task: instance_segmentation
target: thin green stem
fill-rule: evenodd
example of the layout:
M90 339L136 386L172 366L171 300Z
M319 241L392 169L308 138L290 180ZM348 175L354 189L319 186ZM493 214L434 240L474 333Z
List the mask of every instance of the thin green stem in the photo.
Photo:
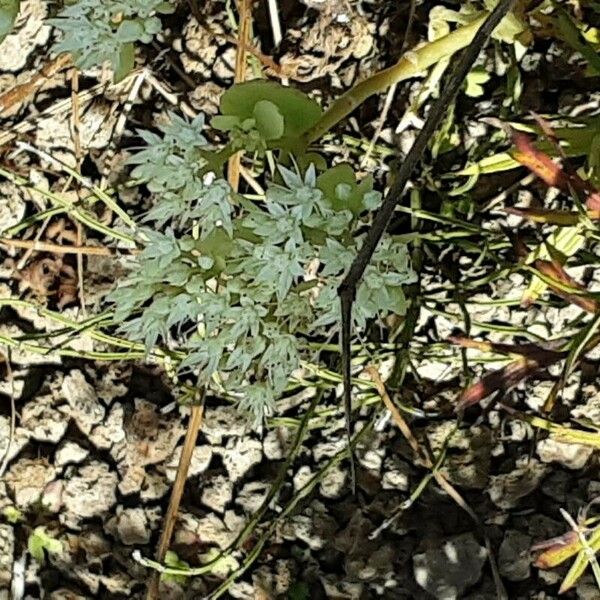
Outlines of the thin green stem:
M461 27L441 38L405 53L399 61L393 66L378 72L355 86L350 90L338 98L322 116L319 121L303 134L303 140L305 147L317 140L347 116L368 98L387 89L394 84L419 75L441 60L448 58L471 43L476 33L487 18L489 13L485 12L480 16L470 23Z

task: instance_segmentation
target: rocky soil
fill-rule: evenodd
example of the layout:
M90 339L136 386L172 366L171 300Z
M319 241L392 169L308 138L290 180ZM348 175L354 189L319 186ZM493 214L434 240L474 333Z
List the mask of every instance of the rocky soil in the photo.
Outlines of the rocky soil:
M199 566L226 549L226 556L204 575L189 578L173 575L162 579L161 598L212 598L222 588L223 597L241 599L495 599L503 596L515 600L555 598L566 569L542 570L533 566L532 545L570 530L559 510L574 516L600 494L597 453L589 446L567 444L538 433L491 402L459 425L448 409L461 389L464 356L446 340L460 325L465 304L457 301L448 270L424 272L421 287L430 293L422 308L411 348L413 371L404 388L389 390L395 400L418 409L410 418L411 429L422 445L447 453L440 471L462 496L471 515L432 480L370 386L357 386L357 431L365 430L357 447L357 490L351 493L339 379L319 383L312 372L302 374L310 384L285 398L276 417L258 432L226 400L209 396L171 547L181 565ZM127 263L104 256L88 256L84 263L84 309L77 303L78 265L75 257L2 246L0 252L0 348L11 359L0 385L0 513L0 599L143 598L150 571L142 561L153 558L181 452L189 408L177 405L169 376L160 365L137 360L113 362L94 359L111 347L85 332L75 337L65 323L91 317ZM137 189L124 187L129 168L123 164L138 128L151 128L169 112L215 115L220 93L232 82L235 51L224 3L213 0L202 9L202 23L182 9L170 19L161 42L140 52L138 69L117 86L107 82L106 73L92 70L80 74L81 136L84 174L106 187L118 186L120 201L135 215L145 210ZM266 1L255 4L255 40L292 82L327 103L361 76L393 63L403 45L409 3L285 0L280 7L285 39L274 48ZM42 190L61 190L73 201L82 196L50 157L74 166L77 153L71 130L70 83L64 68L46 78L35 94L7 108L1 106L0 166L26 175ZM550 303L532 309L484 303L518 297L529 282L521 275L494 282L487 294L467 298L472 337L481 334L496 342L511 342L515 331L548 338L558 331L570 332L582 311L566 304ZM529 53L523 72L522 114L534 108L567 114L588 103L597 112L600 96L590 82L569 81L560 55L552 44L542 43ZM0 53L0 95L33 78L51 59L49 49L56 34L44 21L53 6L44 0L23 0L18 29L3 42ZM413 81L398 91L374 151L362 166L384 184L395 159L413 142L418 120L396 127L421 85ZM592 355L567 382L562 399L563 418L600 424L598 356ZM367 102L326 150L333 156L360 165L384 97ZM43 195L0 177L0 232L50 207ZM488 90L486 99L464 101L465 145L483 144L490 131L480 118L495 113L503 90ZM528 411L539 409L561 370L550 372L509 392L501 401ZM34 224L17 235L56 244L73 243L79 233L67 216ZM39 526L62 545L39 562L28 551L28 539ZM565 597L592 600L600 596L589 573ZM425 37L429 2L419 4L409 45ZM473 195L487 200L508 183L484 178ZM395 358L393 346L370 357L385 377ZM475 376L499 365L468 351ZM535 184L515 189L514 196L540 193ZM295 443L306 411L311 411L306 435ZM599 274L590 274L591 289L600 290ZM232 548L251 523L243 545ZM274 484L279 492L264 502ZM86 243L101 246L93 235Z

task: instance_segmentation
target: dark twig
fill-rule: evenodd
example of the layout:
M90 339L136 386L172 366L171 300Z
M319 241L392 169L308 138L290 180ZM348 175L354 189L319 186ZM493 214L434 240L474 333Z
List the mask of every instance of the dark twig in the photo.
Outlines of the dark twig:
M444 117L449 106L453 103L465 79L493 31L505 15L509 12L514 0L501 0L477 32L471 44L463 52L439 97L432 106L428 118L401 166L382 205L376 214L364 241L344 279L338 289L341 304L342 322L341 337L342 371L344 383L344 403L346 414L346 423L348 440L351 436L351 358L352 310L357 288L378 244L387 228L396 206L402 198L405 186L427 147L430 140ZM355 487L355 468L353 455L350 451L352 482L353 490Z

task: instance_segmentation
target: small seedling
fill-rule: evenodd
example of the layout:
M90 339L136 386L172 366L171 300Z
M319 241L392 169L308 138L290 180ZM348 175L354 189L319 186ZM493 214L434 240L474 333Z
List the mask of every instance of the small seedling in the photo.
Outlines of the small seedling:
M33 532L29 535L28 542L28 552L35 560L41 563L44 561L45 556L44 551L51 553L58 554L62 552L62 543L58 540L47 534L43 527L36 527Z
M15 524L25 519L22 512L16 508L12 506L7 506L9 507L4 508L2 512L3 516L8 523Z

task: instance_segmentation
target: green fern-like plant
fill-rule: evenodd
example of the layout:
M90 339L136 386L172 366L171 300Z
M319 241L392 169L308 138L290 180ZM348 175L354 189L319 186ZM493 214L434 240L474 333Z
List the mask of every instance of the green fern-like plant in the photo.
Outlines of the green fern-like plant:
M148 350L159 344L184 352L179 371L195 372L202 385L214 385L239 400L240 408L249 411L258 421L271 412L295 371L311 354L304 340L330 338L340 319L337 288L364 236L354 233L367 223L381 199L370 177L358 183L349 165L339 165L319 173L298 144L301 116L309 126L320 116L319 106L299 92L269 82L252 82L232 87L223 97L220 116L211 123L229 137L218 147L211 145L203 133L206 125L202 116L188 122L173 114L159 133L139 132L146 145L130 158L133 179L153 193L153 201L140 230L145 247L137 259L137 266L109 297L114 304L114 318L128 338L143 340ZM358 292L355 316L356 326L363 329L370 319L406 311L403 286L414 279L406 247L389 237L378 250ZM227 157L241 148L259 155L272 151L280 163L273 172L265 173L266 193L258 199L234 193L223 176Z
M58 13L57 18L47 20L62 32L62 38L54 47L55 52L67 52L71 54L77 66L84 69L110 62L116 82L122 79L133 69L135 46L136 42L149 43L161 31L162 25L158 15L172 13L175 5L163 0L77 0L69 3Z

